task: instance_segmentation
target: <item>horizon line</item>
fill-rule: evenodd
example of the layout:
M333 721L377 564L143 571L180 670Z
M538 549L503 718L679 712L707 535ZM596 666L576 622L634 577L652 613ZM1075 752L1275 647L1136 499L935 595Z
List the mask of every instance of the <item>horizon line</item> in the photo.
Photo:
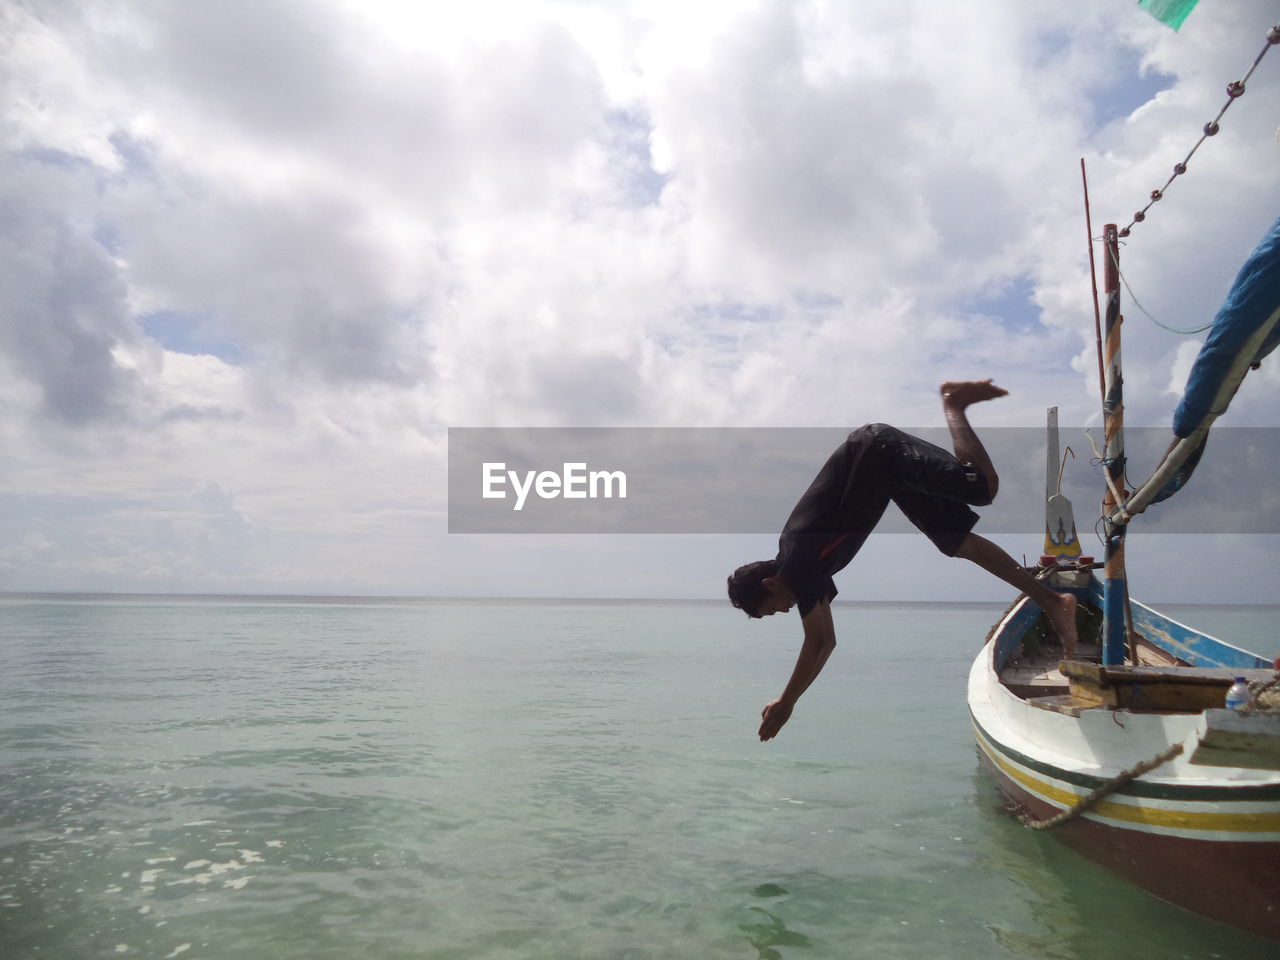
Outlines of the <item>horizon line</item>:
M547 603L662 604L667 603L728 604L723 597L643 597L609 596L420 594L245 592L234 593L174 591L49 590L0 590L0 600L29 599L179 600L282 601L325 603L355 602L424 603L464 602L469 603ZM914 604L983 606L1009 603L1009 599L872 599L836 598L831 605L837 607ZM1280 603L1253 601L1231 601L1143 600L1148 605L1215 607L1280 607Z

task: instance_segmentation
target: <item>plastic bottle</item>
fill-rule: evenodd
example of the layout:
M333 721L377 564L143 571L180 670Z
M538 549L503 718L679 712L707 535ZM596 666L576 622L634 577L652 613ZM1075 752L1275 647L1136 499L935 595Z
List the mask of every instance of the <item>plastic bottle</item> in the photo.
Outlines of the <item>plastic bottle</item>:
M1226 695L1225 704L1226 708L1236 710L1248 704L1250 697L1249 689L1245 678L1237 676Z

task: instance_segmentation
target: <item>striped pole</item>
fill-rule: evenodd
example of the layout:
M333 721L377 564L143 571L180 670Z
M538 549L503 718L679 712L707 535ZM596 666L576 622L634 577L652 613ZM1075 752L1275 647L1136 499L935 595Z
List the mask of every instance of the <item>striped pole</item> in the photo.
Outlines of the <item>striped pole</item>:
M1104 268L1105 325L1104 330L1104 392L1105 466L1108 482L1103 505L1104 518L1114 516L1118 495L1124 497L1125 460L1123 434L1123 380L1121 362L1120 280L1118 262L1118 235L1115 223L1104 226L1105 263ZM1127 637L1127 588L1124 552L1126 525L1113 523L1108 519L1104 521L1105 552L1103 665L1118 665L1124 662Z

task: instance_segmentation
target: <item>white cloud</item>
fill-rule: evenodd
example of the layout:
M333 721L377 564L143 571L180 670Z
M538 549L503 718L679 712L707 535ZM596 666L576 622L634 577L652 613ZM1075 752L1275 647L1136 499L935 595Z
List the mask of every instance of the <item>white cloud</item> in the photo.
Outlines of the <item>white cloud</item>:
M780 2L684 4L304 2L183 4L105 1L4 9L0 225L0 492L6 496L0 555L31 558L0 573L0 586L464 592L622 592L641 580L680 593L678 585L638 573L653 548L605 565L587 540L553 542L554 562L532 574L533 544L445 535L444 428L450 425L851 425L868 420L937 424L936 382L954 376L993 376L1015 395L979 415L983 424L1038 424L1044 405L1061 404L1064 423L1084 423L1097 407L1078 160L1087 157L1095 223L1126 220L1183 155L1262 44L1273 11L1261 0L1201 5L1177 35L1126 2L1090 0L1066 10L1009 1L984 3L944 22L926 0L845 5ZM1280 80L1273 54L1182 177L1122 249L1123 270L1145 308L1176 327L1205 320L1280 204L1275 104ZM1129 401L1133 422L1165 423L1186 348L1126 306ZM1240 422L1273 424L1277 378L1264 368L1231 410ZM200 325L200 338L161 337L142 323L155 314ZM220 515L192 513L192 490L226 494Z

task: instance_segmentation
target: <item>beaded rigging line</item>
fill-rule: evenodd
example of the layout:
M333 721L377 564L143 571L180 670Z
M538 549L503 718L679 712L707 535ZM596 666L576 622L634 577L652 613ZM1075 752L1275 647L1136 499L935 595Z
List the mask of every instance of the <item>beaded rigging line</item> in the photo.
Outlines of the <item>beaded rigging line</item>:
M1177 177L1186 173L1188 163L1201 144L1208 138L1216 135L1219 131L1219 122L1227 110L1235 100L1244 94L1246 83L1271 47L1280 43L1280 25L1271 27L1267 34L1266 42L1242 80L1229 82L1226 88L1227 100L1213 120L1205 124L1202 135L1182 161L1174 166L1172 174L1162 187L1151 192L1150 199L1146 206L1136 213L1129 225L1120 230L1118 236L1122 238L1128 237L1133 226L1145 220L1146 212L1158 201L1163 198L1164 193Z
M1244 94L1247 83L1271 46L1280 44L1280 25L1275 25L1268 31L1265 44L1242 79L1228 84L1226 89L1228 98L1213 120L1205 124L1202 134L1182 161L1174 166L1173 173L1161 188L1151 191L1150 199L1146 206L1136 213L1129 224L1118 232L1118 238L1128 238L1132 226L1145 220L1147 211L1164 196L1165 192L1177 177L1186 173L1188 163L1201 144L1209 137L1215 136L1220 130L1219 122L1234 101ZM1117 258L1112 255L1117 274L1138 310L1159 327L1177 335L1193 335L1204 332L1214 325L1210 322L1201 327L1188 330L1182 330L1169 326L1155 317L1141 304L1120 267Z

